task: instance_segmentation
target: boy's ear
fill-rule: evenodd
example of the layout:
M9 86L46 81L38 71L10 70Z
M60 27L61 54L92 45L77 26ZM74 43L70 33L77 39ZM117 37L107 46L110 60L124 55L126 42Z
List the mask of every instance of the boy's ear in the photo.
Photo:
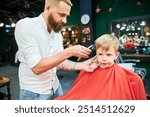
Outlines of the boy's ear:
M116 58L114 59L117 59L120 54L120 52L117 52L116 54Z

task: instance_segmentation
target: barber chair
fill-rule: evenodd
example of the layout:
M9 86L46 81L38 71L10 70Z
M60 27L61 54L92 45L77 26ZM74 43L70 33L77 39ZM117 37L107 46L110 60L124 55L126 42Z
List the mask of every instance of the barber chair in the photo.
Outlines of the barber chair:
M146 69L145 68L141 68L135 67L136 63L141 61L139 60L131 59L123 60L122 56L120 55L116 61L119 65L123 67L136 73L140 76L142 80L145 78L146 74Z

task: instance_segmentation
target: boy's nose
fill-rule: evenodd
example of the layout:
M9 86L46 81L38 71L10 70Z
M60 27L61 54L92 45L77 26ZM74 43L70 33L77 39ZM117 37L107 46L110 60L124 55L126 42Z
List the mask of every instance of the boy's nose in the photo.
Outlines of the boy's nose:
M102 60L105 61L106 59L105 55L104 57L103 55Z

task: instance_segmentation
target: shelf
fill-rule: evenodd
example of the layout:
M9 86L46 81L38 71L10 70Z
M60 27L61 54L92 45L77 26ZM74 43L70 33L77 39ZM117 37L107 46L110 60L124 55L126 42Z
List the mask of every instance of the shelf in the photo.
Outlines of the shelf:
M129 59L136 59L137 61L137 59L141 61L141 62L145 61L143 62L150 62L150 55L138 54L140 55L132 54L122 54L122 56L124 60Z

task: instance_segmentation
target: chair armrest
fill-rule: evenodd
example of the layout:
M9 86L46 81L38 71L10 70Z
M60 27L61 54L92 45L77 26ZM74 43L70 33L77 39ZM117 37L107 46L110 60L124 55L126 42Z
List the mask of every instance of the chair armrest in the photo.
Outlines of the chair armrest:
M121 63L117 64L124 68L134 72L134 67L135 63Z
M127 59L123 61L126 63L137 63L141 61L138 59Z

